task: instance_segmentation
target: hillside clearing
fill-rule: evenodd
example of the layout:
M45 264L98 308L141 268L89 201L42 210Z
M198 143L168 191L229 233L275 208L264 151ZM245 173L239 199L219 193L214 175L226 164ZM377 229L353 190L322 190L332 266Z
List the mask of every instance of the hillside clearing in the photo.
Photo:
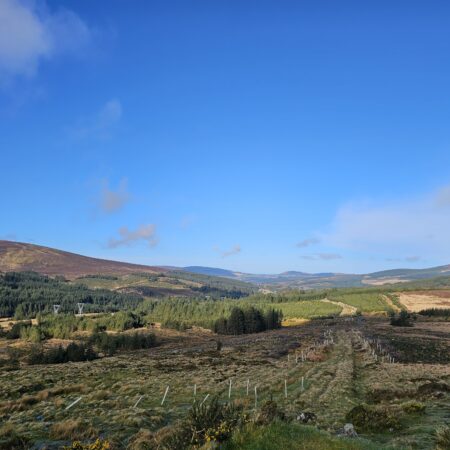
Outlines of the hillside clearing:
M403 292L399 294L399 300L409 311L414 312L418 312L425 309L434 308L444 309L445 308L450 308L450 298L443 295L439 295L433 294L431 290L430 293L425 293Z

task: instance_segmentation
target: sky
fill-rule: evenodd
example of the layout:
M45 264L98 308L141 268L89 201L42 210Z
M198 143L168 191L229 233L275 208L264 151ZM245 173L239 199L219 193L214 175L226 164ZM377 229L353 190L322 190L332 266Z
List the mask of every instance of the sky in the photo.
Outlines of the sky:
M364 273L398 267L422 268L450 263L450 3L445 1L404 1L172 0L95 1L0 0L0 151L2 206L0 210L0 238L49 246L87 255L142 264L179 266L202 265L255 273L274 273L287 271Z

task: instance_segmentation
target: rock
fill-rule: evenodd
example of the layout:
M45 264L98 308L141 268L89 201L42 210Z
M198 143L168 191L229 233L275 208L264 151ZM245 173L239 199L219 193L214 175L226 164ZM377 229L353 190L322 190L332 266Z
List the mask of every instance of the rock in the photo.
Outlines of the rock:
M345 435L347 437L356 437L357 435L357 434L352 423L346 423L343 428L343 435Z
M314 413L305 411L306 412L301 412L297 415L296 419L301 422L304 423L312 422L316 421L316 416Z

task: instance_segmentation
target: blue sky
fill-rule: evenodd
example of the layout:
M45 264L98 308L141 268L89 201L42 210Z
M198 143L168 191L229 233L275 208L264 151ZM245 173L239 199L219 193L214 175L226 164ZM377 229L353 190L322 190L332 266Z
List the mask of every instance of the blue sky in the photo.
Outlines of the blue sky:
M0 238L36 243L100 257L157 265L207 265L251 272L278 272L283 270L361 272L397 267L423 267L450 263L450 6L449 2L263 1L108 1L0 1L0 132L2 208L0 214Z

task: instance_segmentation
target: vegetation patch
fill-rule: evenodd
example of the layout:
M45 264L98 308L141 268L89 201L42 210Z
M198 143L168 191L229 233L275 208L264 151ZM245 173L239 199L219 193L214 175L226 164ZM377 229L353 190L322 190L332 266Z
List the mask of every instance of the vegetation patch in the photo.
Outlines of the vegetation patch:
M400 429L401 425L399 419L399 411L393 411L390 407L378 405L374 406L365 404L361 404L351 409L346 416L346 420L354 425L357 430L361 432L378 432L388 430L393 430Z

